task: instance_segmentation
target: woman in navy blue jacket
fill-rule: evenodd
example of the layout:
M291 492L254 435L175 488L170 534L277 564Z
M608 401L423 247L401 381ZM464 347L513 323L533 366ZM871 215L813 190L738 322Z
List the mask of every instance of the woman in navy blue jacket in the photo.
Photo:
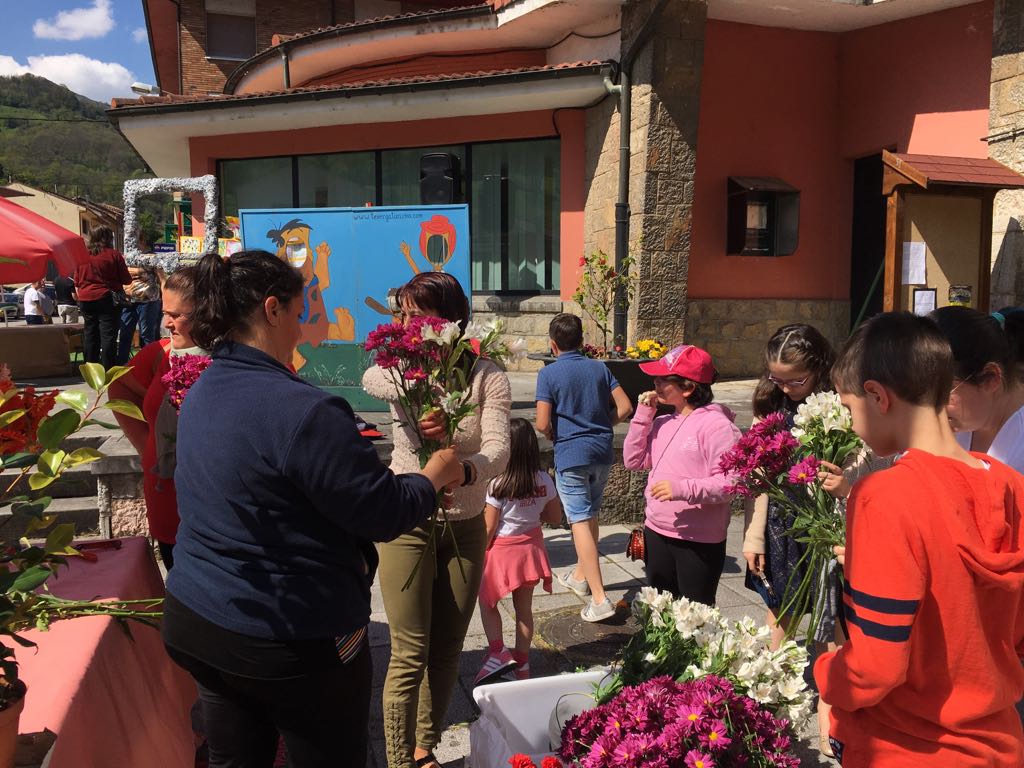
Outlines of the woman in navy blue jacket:
M388 541L421 523L434 509L438 490L461 481L465 474L452 448L437 452L421 472L395 475L378 458L374 448L358 434L348 403L303 381L288 368L300 333L303 283L298 272L269 253L251 250L223 260L215 255L204 256L197 269L192 335L197 345L214 350L213 361L187 393L178 422L176 483L181 521L167 591L163 635L170 656L194 676L199 688L210 753L210 767L254 768L272 765L279 733L284 738L293 768L365 764L372 669L366 635L377 556L372 541Z

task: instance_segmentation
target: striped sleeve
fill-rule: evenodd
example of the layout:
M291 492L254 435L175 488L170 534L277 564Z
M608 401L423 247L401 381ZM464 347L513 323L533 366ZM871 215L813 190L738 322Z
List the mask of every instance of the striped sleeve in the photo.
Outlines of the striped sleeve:
M924 595L928 564L921 535L914 521L914 514L924 514L925 510L914 510L914 494L895 493L892 482L875 483L873 477L858 485L849 501L844 596L844 607L850 639L837 652L822 655L815 666L815 677L823 700L843 710L855 710L876 704L906 679L915 619Z

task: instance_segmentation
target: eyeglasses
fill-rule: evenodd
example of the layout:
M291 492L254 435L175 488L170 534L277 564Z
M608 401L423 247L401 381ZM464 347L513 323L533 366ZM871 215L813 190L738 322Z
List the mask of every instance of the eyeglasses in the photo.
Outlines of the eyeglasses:
M956 393L957 389L965 383L971 382L975 375L972 374L960 380L950 391L950 397L952 397L954 393Z
M771 375L768 376L768 380L777 387L782 388L786 387L793 388L803 387L811 377L811 374L800 379L780 379Z

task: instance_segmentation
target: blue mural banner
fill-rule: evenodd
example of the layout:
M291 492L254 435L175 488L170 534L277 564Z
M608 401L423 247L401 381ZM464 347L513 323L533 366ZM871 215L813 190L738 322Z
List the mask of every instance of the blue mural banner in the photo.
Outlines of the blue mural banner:
M367 334L381 323L390 321L389 295L419 272L444 271L455 276L470 296L470 247L468 205L243 210L239 213L243 248L268 250L299 269L307 282L303 294L302 333L294 361L298 373L310 382L345 397L357 411L383 411L382 403L364 394L359 381L370 360L362 347Z

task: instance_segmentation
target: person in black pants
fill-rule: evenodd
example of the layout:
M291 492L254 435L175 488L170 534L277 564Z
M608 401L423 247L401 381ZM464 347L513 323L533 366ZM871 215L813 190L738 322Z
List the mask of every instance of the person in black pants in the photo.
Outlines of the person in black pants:
M707 352L688 344L670 350L663 358L639 366L654 379L654 391L641 394L622 450L626 468L637 471L648 470L644 534L646 575L651 586L689 600L713 605L724 565L731 496L725 491L732 481L719 467L720 459L741 437L732 412L713 402L712 385L718 375ZM657 406L671 406L672 413L657 416Z
M208 743L210 768L271 768L279 735L284 738L291 768L328 768L366 765L372 666L367 638L371 586L379 559L373 541L388 541L423 523L435 508L438 491L462 483L466 474L453 448L438 450L419 472L395 475L381 462L373 446L359 435L349 403L302 380L289 369L301 331L304 281L298 271L269 253L249 250L223 260L215 254L205 256L196 267L191 335L196 346L213 350L213 360L187 392L177 422L175 483L180 518L162 625L167 653L197 681Z
M120 323L121 309L115 302L115 294L123 295L125 285L132 281L122 254L113 248L113 233L108 227L98 227L89 234L88 246L91 256L89 262L77 266L74 279L84 324L83 342L85 362L98 362L108 369L116 364L117 338Z

